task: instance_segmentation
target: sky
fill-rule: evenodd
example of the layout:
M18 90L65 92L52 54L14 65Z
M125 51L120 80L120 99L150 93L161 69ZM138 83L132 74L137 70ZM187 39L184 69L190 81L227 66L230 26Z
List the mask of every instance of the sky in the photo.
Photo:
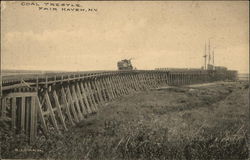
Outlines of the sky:
M49 70L81 71L90 70L117 70L117 61L127 58L132 58L133 65L138 69L173 68L199 68L204 65L204 51L205 41L211 40L211 51L214 47L215 59L215 65L224 66L242 73L249 73L249 1L199 1L195 2L189 1L110 1L67 2L73 5L77 4L80 5L79 9L95 9L95 11L62 11L61 8L67 8L74 9L79 7L58 7L49 6L49 8L57 8L57 10L42 10L47 7L42 1L38 1L38 6L20 2L2 2L1 19L1 69ZM60 5L66 2L56 2Z

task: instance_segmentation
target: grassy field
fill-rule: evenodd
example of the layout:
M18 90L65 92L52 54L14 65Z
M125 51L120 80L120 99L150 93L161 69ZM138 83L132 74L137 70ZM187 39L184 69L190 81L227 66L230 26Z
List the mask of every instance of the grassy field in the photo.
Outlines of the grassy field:
M66 132L61 135L56 134L52 132L49 139L40 138L37 143L30 147L40 150L38 151L22 152L13 150L16 148L21 148L26 145L18 138L2 139L2 158L40 158L73 159L113 160L126 159L133 160L138 159L142 160L147 159L205 159L247 159L248 155L247 141L248 103L248 84L240 83L225 83L215 85L200 87L184 87L168 88L137 93L120 98L103 106L97 114L91 116Z

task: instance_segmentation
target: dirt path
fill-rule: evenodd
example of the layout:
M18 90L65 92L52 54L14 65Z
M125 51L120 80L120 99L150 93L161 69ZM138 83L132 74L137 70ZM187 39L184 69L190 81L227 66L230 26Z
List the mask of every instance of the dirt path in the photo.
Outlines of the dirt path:
M187 85L184 87L200 87L213 86L222 85L226 85L235 84L235 82L227 82L219 81L219 82L205 83L199 84Z

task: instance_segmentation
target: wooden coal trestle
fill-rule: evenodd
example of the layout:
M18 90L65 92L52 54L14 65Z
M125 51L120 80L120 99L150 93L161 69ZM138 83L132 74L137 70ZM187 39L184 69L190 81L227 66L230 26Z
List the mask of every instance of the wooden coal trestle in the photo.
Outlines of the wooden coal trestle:
M168 85L183 85L210 82L221 80L237 80L237 72L233 71L221 72L200 70L184 71L168 71L162 70L138 71L134 71L105 71L86 73L55 73L55 75L41 75L40 77L36 75L27 79L21 78L22 81L16 79L6 80L2 82L2 92L0 112L0 120L8 123L15 134L25 133L31 143L35 141L36 137L41 135L45 135L52 130L54 130L59 133L63 131L67 131L69 127L74 125L85 119L90 115L97 112L100 108L105 106L104 104L124 95L132 94L132 93ZM26 87L21 83L24 81L30 85Z

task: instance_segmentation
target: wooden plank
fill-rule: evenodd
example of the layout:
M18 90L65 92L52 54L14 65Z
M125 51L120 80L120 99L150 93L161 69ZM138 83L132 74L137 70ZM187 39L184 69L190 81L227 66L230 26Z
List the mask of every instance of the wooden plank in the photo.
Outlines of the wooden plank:
M93 108L94 103L92 99L91 95L87 86L86 81L80 84L82 89L85 93L88 99L88 101L90 105L92 111L95 111L95 108Z
M95 103L90 90L88 86L87 82L85 82L84 85L85 88L87 93L88 93L89 101L90 99L90 104L92 108L92 111L97 112L97 107L96 109Z
M118 83L117 83L119 91L120 91L121 95L125 95L126 93L123 87L122 80L121 82L121 77L122 75L116 77Z
M120 84L118 79L118 75L116 75L112 77L112 82L109 83L113 84L115 92L116 97L114 95L114 98L121 96L122 94L122 92L120 88Z
M183 83L183 73L180 73L180 85L184 84Z
M67 85L66 92L67 90L66 94L68 98L68 102L70 106L71 111L72 110L74 118L76 122L79 122L79 119L74 106L74 102L72 97L71 94L69 87Z
M134 80L133 82L132 75L130 73L128 76L127 74L127 78L129 81L129 85L132 92L135 92L136 90L134 84Z
M36 124L35 120L36 112L35 113L36 109L35 109L36 107L35 102L35 98L33 95L31 98L31 105L30 109L31 107L31 111L30 114L31 112L30 119L30 141L31 143L34 142L35 138L35 134Z
M157 84L156 85L155 77L154 73L151 73L150 76L152 87L152 88L156 88Z
M120 76L118 78L120 82L121 87L122 91L123 89L124 95L128 94L128 91L127 82L126 82L124 77L126 76L124 75Z
M137 77L138 80L137 80L140 87L140 90L144 90L145 89L144 85L142 81L142 75L140 74L138 74Z
M45 120L43 116L42 106L41 106L38 96L36 96L36 100L37 110L38 115L40 119L41 125L42 125L41 128L42 128L44 133L47 134L48 131Z
M148 84L146 80L145 75L146 74L142 73L138 75L140 76L139 77L140 81L139 81L142 87L142 90L147 90L148 88Z
M142 75L142 80L145 90L149 90L151 86L150 80L149 76L151 75L148 74L142 74L141 77Z
M140 83L140 79L139 74L136 74L134 77L134 81L137 87L137 91L141 91L143 88L142 84Z
M102 78L101 80L100 78L99 84L101 88L101 93L105 102L107 101L107 94L105 90L105 88L103 84L104 83Z
M97 101L94 95L93 90L91 86L89 81L87 81L86 84L87 84L88 92L90 93L90 97L91 97L96 111L98 111Z
M144 90L146 88L144 82L142 74L139 74L138 77L138 82L140 85L140 90Z
M125 85L126 85L126 83L123 78L123 76L119 76L117 77L118 79L119 84L118 82L119 86L119 87L123 94L123 95L128 94L127 89Z
M56 91L54 89L53 94L53 95L55 102L58 114L64 129L67 131L68 130L65 123L63 114L62 113L60 104L58 98Z
M35 113L34 120L34 136L36 139L38 127L38 110L37 99L36 98L38 97L37 93L35 97L34 95L35 106L34 115Z
M127 74L125 77L126 82L127 80L128 89L130 93L133 93L134 91L132 84L132 82L130 78L130 74Z
M91 85L90 81L85 82L87 83L87 86L89 90L90 95L91 95L94 102L96 108L98 109L97 106L98 100L95 95L94 90L94 89Z
M135 77L134 73L133 75L130 75L130 77L132 81L134 90L137 91L139 90L138 86L136 84Z
M111 92L111 98L112 100L116 98L117 96L118 98L117 92L116 83L114 81L114 77L116 76L110 76L108 79L108 83L110 84Z
M48 111L43 112L43 116L45 116L49 115L50 117L50 110L46 110ZM53 112L54 112L58 109L53 108Z
M105 83L106 87L105 87L108 94L108 99L111 100L113 99L112 96L113 98L112 93L110 89L110 85L111 85L109 78L110 77L107 77L104 79Z
M149 76L150 86L151 88L155 88L155 84L154 77L152 73L150 73Z
M168 82L169 78L168 79L169 76L166 72L164 79L165 79L164 82L165 82L164 85L168 85L170 83Z
M5 118L1 117L0 116L0 121L7 121L11 122L12 120L12 119L8 117L3 117Z
M141 90L140 89L138 82L136 79L136 76L138 75L132 75L132 78L136 92L137 91Z
M6 102L6 98L2 98L1 112L1 117L4 118L6 117L6 104L7 106Z
M88 81L88 85L90 89L94 99L97 107L98 107L100 102L99 101L99 97L97 95L96 89L94 85L93 86L93 81L95 80L90 80L92 81Z
M94 82L99 96L101 104L105 103L104 102L103 96L102 93L102 89L99 83L99 80L97 80Z
M178 85L178 74L177 73L173 75L175 76L173 77L174 79L174 85Z
M146 74L142 74L143 80L144 83L147 89L150 89L151 87L150 74L148 73L149 74L144 73Z
M153 84L152 85L151 74L150 72L149 74L147 74L146 78L147 80L149 89L151 89Z
M97 80L95 82L98 92L102 105L104 103L104 99L102 93L102 88L99 82L101 81Z
M83 108L85 113L88 114L92 113L91 112L91 109L90 109L88 101L85 93L83 91L83 94L80 88L78 83L76 83L76 92L80 100L80 102Z
M163 87L166 83L166 73L160 73L161 77L161 84Z
M159 86L158 81L158 77L157 73L154 73L153 75L153 79L155 86L153 87L157 88Z
M122 77L124 84L125 89L127 93L128 94L132 93L131 92L130 82L128 78L128 75L127 74Z
M179 73L178 76L178 85L181 85L181 81L182 77L181 79L181 73Z
M90 101L87 96L86 91L83 86L82 82L81 81L80 85L81 86L77 85L77 90L81 91L81 93L85 102L87 108L87 112L90 113L92 113L92 110L90 106Z
M114 76L111 76L107 78L108 84L113 84L111 85L110 86L110 98L108 99L112 100L116 98L117 97L116 84L114 80Z
M108 77L104 77L102 80L101 86L102 85L104 89L103 90L105 97L106 101L109 101L111 98L112 100L112 98L108 90L107 82L106 78Z
M86 115L88 114L86 104L84 103L84 99L82 94L80 90L79 91L79 86L77 82L75 85L75 92L78 99L80 103L80 105L85 116Z
M21 97L28 97L32 96L37 92L32 93L34 92L30 93L32 92L13 92L15 93L10 93L6 95L4 95L4 98L9 98L16 97L14 98Z
M116 94L113 94L117 96L114 96L114 98L119 97L122 95L122 90L121 92L119 81L118 80L118 76L120 75L116 75L112 77L111 85L112 84L113 84L115 93Z
M99 83L99 79L97 79L94 83L96 87L97 91L100 101L101 105L105 104L104 103L104 100L102 94L101 87Z
M84 118L84 117L80 108L79 102L79 98L78 100L75 90L74 85L71 86L72 92L72 97L75 103L76 107L76 109L80 118L78 119L83 120Z
M60 132L57 122L55 116L52 106L50 100L49 96L46 90L45 97L45 103L46 101L45 105L46 103L48 110L49 108L50 114L50 116L52 120L53 125L58 132Z
M129 79L131 83L131 86L134 92L138 91L137 90L134 79L133 78L134 75L129 75Z
M132 77L136 90L136 91L140 91L140 85L138 81L138 76L137 78L138 74L134 74Z
M156 89L159 85L158 84L157 74L155 73L151 76L153 76L154 86Z
M88 113L86 109L86 107L83 101L83 97L81 93L77 88L77 84L78 85L77 83L74 87L74 90L76 94L77 98L80 103L80 105L82 109L84 115L87 115ZM76 87L76 91L75 89Z
M103 104L105 101L103 93L103 89L101 85L101 79L100 77L97 81L96 79L96 86L98 87L99 93L99 95L102 97L100 97L102 101Z
M173 75L174 74L170 73L170 84L173 85Z
M12 128L15 132L16 128L16 118L17 120L16 113L17 106L16 103L16 98L14 97L10 100L12 100L11 103L11 107L12 117L11 115L12 123Z
M174 85L174 76L171 72L170 77L170 84L173 85Z
M161 84L161 75L159 73L155 73L156 78L155 76L155 78L157 86L158 88Z
M150 90L153 86L152 75L150 72L147 77L148 78L149 86Z
M30 133L30 114L31 102L30 97L26 97L25 110L25 133L28 134Z
M125 85L127 88L128 93L132 93L133 91L132 87L131 86L131 80L129 79L129 75L125 75L124 77L125 83Z
M142 90L147 90L148 88L148 83L147 82L144 74L139 74L139 78L140 80L139 81L142 87Z
M102 106L103 102L101 95L100 97L99 89L96 82L96 79L92 81L92 85L94 89L96 94L95 94L98 100L98 105Z
M25 97L22 97L21 100L21 132L24 133L25 127Z
M111 88L112 88L112 84L113 85L116 83L112 83L111 80L113 77L114 76L110 76L106 78L107 92L109 95L109 100L113 100L114 99L114 95Z
M147 90L147 83L145 82L144 75L142 74L137 75L139 76L139 82L138 80L139 84L140 82L141 90Z
M161 86L161 82L163 81L161 81L161 77L160 73L156 73L156 81L157 87Z
M162 75L160 73L156 73L158 74L158 79L157 77L158 81L158 86L161 86L163 82L162 79Z
M62 86L61 90L63 102L65 106L66 110L66 113L70 122L73 126L75 125L72 118L69 107L69 103L67 101L65 92L63 87Z
M121 87L124 92L124 94L129 94L129 92L126 80L125 79L125 75L121 76L119 76Z
M8 90L16 88L25 87L28 85L30 86L35 85L37 84L35 83L25 83L27 84L23 83L18 83L20 84L16 84L7 86L3 86L2 89L3 90ZM19 97L20 97L20 96L19 95Z
M116 75L112 77L112 81L111 84L113 84L115 89L115 92L117 96L118 97L122 95L122 91L121 91L119 82L117 76L119 75Z

